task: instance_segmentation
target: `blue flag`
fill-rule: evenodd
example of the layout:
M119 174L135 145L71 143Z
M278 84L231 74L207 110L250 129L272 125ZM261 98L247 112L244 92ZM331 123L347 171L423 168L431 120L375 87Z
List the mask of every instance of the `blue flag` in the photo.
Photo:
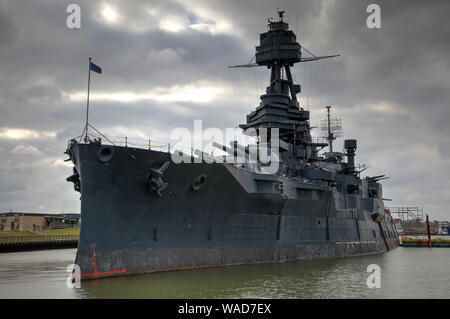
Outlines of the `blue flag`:
M90 63L90 70L91 70L98 73L102 73L102 69L98 66L95 64L91 62Z

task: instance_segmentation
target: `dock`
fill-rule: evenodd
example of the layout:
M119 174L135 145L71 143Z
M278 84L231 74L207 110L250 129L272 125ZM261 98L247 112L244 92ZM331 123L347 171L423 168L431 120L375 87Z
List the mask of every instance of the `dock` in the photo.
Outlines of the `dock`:
M447 236L433 237L430 239L426 236L405 236L401 238L401 246L404 247L450 247L450 236Z
M0 253L5 252L27 251L32 250L56 249L61 248L76 248L78 244L78 235L52 235L48 236L16 236L0 237Z

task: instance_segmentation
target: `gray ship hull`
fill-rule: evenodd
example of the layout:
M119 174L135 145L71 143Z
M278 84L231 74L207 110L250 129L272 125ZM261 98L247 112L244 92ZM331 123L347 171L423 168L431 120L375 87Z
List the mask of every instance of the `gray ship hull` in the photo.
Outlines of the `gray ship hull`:
M171 162L163 177L168 186L160 196L146 186L149 169L160 166L171 159L169 153L123 147L73 143L69 147L69 152L80 178L81 204L81 228L76 260L81 269L81 279L89 279L161 271L318 258L344 257L385 252L398 246L398 239L391 219L385 218L379 221L375 217L383 207L381 200L343 198L335 188L304 184L281 176L259 174L240 169L230 164L185 163L177 164ZM107 160L101 157L101 150L106 147L110 148L111 153ZM198 181L200 176L202 180L200 187L194 187L194 181Z

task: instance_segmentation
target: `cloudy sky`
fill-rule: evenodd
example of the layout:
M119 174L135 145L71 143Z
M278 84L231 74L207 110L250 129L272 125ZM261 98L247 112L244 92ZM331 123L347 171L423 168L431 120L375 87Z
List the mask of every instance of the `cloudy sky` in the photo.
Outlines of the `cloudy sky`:
M358 162L370 165L366 175L386 175L391 177L384 182L384 197L393 199L389 206L421 206L435 219L450 219L450 58L450 2L446 1L285 0L198 0L120 1L0 0L0 204L0 211L50 212L79 212L79 195L65 179L71 172L71 166L64 162L64 151L68 140L80 134L84 125L89 55L103 70L102 74L91 74L91 124L108 136L125 136L158 141L169 141L171 131L178 127L193 128L193 120L202 119L204 127L232 128L245 121L245 115L257 106L259 95L264 91L269 75L264 68L228 69L227 65L248 63L253 56L259 33L265 31L268 17L276 16L277 7L286 10L286 18L301 44L316 55L341 54L340 58L307 63L294 67L295 80L302 85L301 106L311 111L311 125L318 126L325 113L324 105L332 105L334 115L342 118L344 138L358 138ZM370 29L366 27L367 5L376 2L381 8L381 29ZM68 29L66 8L73 2L81 7L81 29Z

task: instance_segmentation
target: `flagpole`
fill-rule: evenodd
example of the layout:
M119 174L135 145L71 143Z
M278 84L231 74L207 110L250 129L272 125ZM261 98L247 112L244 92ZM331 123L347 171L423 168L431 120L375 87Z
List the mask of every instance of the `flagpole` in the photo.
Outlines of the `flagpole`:
M89 101L90 85L90 81L91 63L91 55L89 58L89 66L88 81L88 85L87 102L86 120L85 131L85 139L84 139L87 144L88 140L88 124L89 106Z

